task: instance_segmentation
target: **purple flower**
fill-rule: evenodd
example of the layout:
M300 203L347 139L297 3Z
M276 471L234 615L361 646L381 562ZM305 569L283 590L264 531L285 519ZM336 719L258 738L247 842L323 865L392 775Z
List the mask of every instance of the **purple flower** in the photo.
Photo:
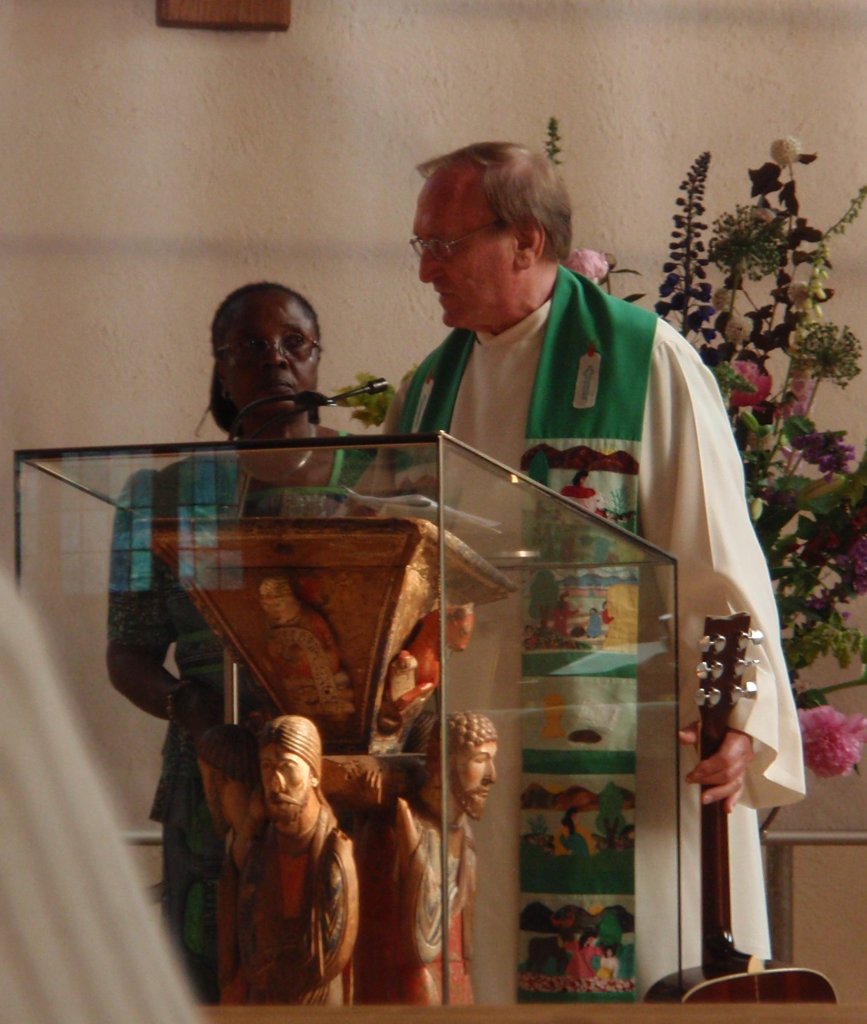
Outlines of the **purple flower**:
M811 610L820 614L826 612L831 608L833 599L832 595L826 588L822 588L821 592L808 598L806 602L806 607Z
M597 284L603 281L609 272L611 264L606 254L590 249L576 249L572 250L563 264L566 268L583 275Z
M867 738L867 717L860 713L846 715L829 705L822 705L814 708L799 709L798 713L803 743L805 763L818 777L849 776L861 757L862 747Z
M842 442L843 433L827 431L808 433L795 438L791 442L793 448L800 450L805 461L818 467L829 479L836 473L843 473L847 471L849 463L855 456L855 448Z
M858 594L867 594L867 537L861 537L855 541L845 554L839 555L836 560L836 564L845 582Z

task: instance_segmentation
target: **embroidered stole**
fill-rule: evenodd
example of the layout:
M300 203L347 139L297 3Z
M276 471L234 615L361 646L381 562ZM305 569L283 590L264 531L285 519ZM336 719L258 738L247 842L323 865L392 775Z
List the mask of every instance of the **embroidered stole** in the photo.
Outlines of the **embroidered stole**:
M520 929L517 991L518 1001L634 1001L636 958L634 941L635 749L637 714L638 573L634 569L607 566L605 533L588 529L597 550L575 551L575 527L563 529L556 511L549 520L536 514L524 527L526 544L559 567L530 571L523 587L522 718L522 771L520 821ZM520 471L622 528L636 530L641 438L656 316L612 297L583 278L560 267L530 402ZM475 340L473 333L457 329L421 364L410 385L399 427L406 433L449 429L460 383Z

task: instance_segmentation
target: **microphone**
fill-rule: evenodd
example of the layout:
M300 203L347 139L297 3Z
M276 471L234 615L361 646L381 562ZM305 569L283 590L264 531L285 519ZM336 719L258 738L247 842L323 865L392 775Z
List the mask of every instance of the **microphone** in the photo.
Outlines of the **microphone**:
M246 416L252 411L265 405L281 403L291 400L295 407L291 410L278 414L260 428L256 436L273 423L284 419L291 418L304 412L308 413L309 422L315 424L319 422L319 408L324 406L331 407L337 406L347 399L362 394L378 394L390 387L386 378L378 378L330 397L314 391L304 391L291 395L284 394L255 399L240 410L231 425L228 436L230 440L237 440L238 430Z

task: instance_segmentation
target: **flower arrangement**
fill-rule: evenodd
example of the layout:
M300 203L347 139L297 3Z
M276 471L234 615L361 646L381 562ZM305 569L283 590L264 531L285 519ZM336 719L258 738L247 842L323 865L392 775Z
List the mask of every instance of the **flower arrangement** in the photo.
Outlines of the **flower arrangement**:
M701 153L682 182L656 311L692 342L717 378L745 464L748 505L775 584L785 652L799 710L807 766L819 776L851 774L867 738L867 716L843 714L828 704L829 693L867 683L867 636L848 622L851 602L867 592L867 450L858 462L844 430L819 429L810 414L820 385L845 388L860 371L861 344L847 326L840 327L824 318L824 307L832 299L830 242L856 220L867 195L867 185L859 190L840 219L824 232L812 226L800 211L794 170L815 161L794 137L774 141L770 161L750 172L751 201L717 217L710 229L705 222L704 194L711 154ZM831 657L843 668L860 661L860 674L844 682L819 686L815 681L823 657ZM717 288L708 279L711 266L722 275Z

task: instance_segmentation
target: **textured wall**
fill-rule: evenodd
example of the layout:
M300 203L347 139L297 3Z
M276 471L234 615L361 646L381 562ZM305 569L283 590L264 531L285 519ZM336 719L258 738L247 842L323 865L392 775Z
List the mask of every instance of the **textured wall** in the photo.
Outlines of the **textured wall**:
M362 368L397 379L441 334L436 301L417 283L409 246L419 159L477 138L505 137L542 144L548 116L558 116L564 138L563 171L575 199L577 243L616 252L622 264L639 269L651 302L665 253L676 188L693 158L706 148L714 152L708 203L713 212L747 198L746 168L764 162L771 139L793 132L821 159L800 175L806 213L821 227L835 219L867 176L863 49L867 12L862 0L382 0L295 0L292 29L284 35L157 29L154 0L6 0L0 7L0 253L0 342L3 362L0 380L0 563L12 564L12 449L189 440L204 408L208 373L207 328L216 302L235 285L265 277L281 279L307 293L320 310L326 350L321 386L335 391ZM798 905L811 920L829 907L848 907L836 957L851 967L845 995L866 998L865 969L852 971L852 951L866 948L863 904L853 913L850 869L817 877L814 854L799 877ZM867 218L834 247L834 318L867 335L867 299L861 278L867 247ZM864 438L867 379L842 392L823 393L819 418ZM798 930L798 954L811 942L823 952L835 947L835 929ZM98 656L78 676L101 699L106 687ZM863 782L858 778L844 791L863 822Z

